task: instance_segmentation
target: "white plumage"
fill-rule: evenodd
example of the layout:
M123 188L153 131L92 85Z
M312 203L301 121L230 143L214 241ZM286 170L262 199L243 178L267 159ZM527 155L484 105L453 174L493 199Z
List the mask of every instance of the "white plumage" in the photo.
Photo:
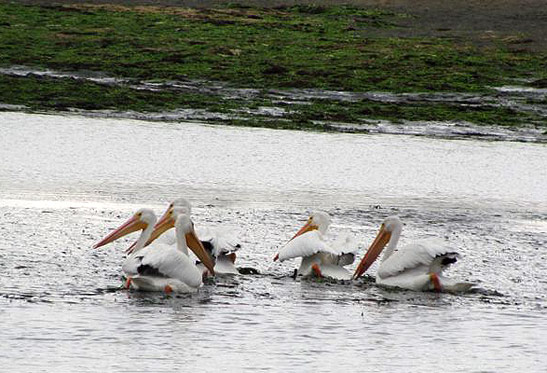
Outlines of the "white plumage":
M278 259L280 261L301 257L308 257L318 253L337 255L337 252L326 243L321 233L317 230L313 230L302 234L289 241L279 252Z
M168 245L160 244L148 246L146 252L137 252L134 257L128 265L124 264L122 268L127 275L131 280L131 286L136 289L148 291L164 291L166 286L170 287L171 291L178 292L195 292L202 284L202 273L196 266L189 256L183 253L175 247Z
M346 266L351 264L355 261L355 257L359 249L359 246L355 239L354 235L344 234L338 236L330 245L337 253L337 264L340 266Z
M143 247L152 235L156 218L154 213L148 209L141 209L130 219L119 228L110 234L94 247L99 247L113 241L139 229L143 229L141 234L130 254L122 265L122 269L128 278L127 285L135 289L144 291L189 292L195 292L202 284L202 273L188 255L187 235L195 235L190 217L180 211L175 211L174 215L169 219L168 223L173 221L176 215L175 230L177 242L176 247L160 242L153 243L149 246ZM196 251L196 255L203 257L203 253Z
M219 227L215 228L205 227L196 227L197 236L207 251L211 259L214 259L214 271L216 275L235 274L240 274L235 265L236 256L235 252L240 248L237 238L235 234L235 230L228 227ZM168 216L175 209L182 210L186 215L190 216L192 209L190 202L184 198L177 198L169 206L162 218ZM205 273L205 267L202 263L198 263L198 268L202 269Z
M215 228L205 227L197 228L197 234L206 249L215 260L215 273L218 275L234 275L239 273L235 265L236 255L235 253L240 249L240 245L235 234L235 230L227 227L219 227Z
M227 227L218 227L214 228L208 227L198 227L195 231L202 242L207 242L212 248L212 254L216 257L233 253L240 249L240 245L236 236L235 229Z
M354 253L357 248L353 240L350 236L344 236L335 241L330 243L325 240L325 235L330 223L330 218L326 212L315 212L310 217L307 222L287 244L276 255L275 260L281 261L301 257L302 259L300 266L297 271L297 275L308 276L314 275L341 280L347 280L351 279L351 273L343 267L354 262Z
M397 245L402 229L402 224L398 217L393 216L385 219L376 238L355 271L354 278L360 277L373 263L385 247L385 251L376 275L376 283L386 286L397 287L418 291L426 291L430 290L459 292L469 290L473 284L454 281L442 275L442 271L459 259L460 255L443 241L438 239L431 239L419 241L408 245L396 250Z
M379 268L377 273L380 277L385 278L396 275L407 270L422 267L430 272L440 272L442 269L441 262L444 256L448 255L453 258L457 259L461 256L445 244L447 243L437 239L429 239L415 242L405 246L399 250L394 251L392 255L383 260L382 264Z

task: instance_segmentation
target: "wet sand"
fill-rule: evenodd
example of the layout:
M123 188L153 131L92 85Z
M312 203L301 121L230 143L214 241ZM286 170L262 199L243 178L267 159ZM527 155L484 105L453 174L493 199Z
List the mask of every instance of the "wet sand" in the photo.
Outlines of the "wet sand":
M513 50L534 50L538 51L547 49L547 7L544 0L470 0L456 3L452 0L315 0L240 0L235 2L223 0L60 0L53 1L39 0L21 0L16 2L31 4L107 4L173 6L182 7L213 7L233 3L250 6L271 7L299 4L332 5L349 4L366 7L384 9L408 14L412 16L399 21L399 27L391 30L373 31L400 37L432 36L468 39L479 45L487 45L495 40L504 39Z

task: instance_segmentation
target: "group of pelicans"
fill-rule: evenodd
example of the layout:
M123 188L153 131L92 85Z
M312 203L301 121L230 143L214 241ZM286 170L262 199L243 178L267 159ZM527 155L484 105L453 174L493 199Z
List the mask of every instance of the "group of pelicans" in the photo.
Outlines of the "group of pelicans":
M191 219L191 204L182 197L172 202L159 220L151 209L142 208L124 223L96 244L94 248L100 247L138 230L142 231L137 241L125 251L129 254L122 267L126 277L125 287L138 290L185 293L197 291L207 276L239 274L235 265L239 244L213 230L206 230L197 234ZM281 261L301 257L301 264L294 274L305 277L326 277L338 280L351 280L360 278L381 254L385 251L375 277L379 285L419 291L430 291L465 292L473 286L469 283L455 281L442 275L442 271L459 258L459 254L450 248L441 240L432 240L418 242L396 249L402 230L402 223L397 216L387 217L381 225L379 232L353 274L344 267L354 262L357 248L352 246L352 241L344 239L330 244L325 238L330 222L330 216L324 212L313 212L303 227L275 254L274 261ZM188 248L194 253L198 261L191 259Z

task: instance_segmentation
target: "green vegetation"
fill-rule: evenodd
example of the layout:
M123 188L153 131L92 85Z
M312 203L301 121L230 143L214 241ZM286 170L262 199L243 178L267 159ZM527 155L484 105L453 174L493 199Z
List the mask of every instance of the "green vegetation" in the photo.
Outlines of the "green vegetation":
M396 38L384 35L381 31L397 27L398 20L407 16L378 10L338 7L299 6L273 9L230 7L218 9L197 9L77 5L67 6L26 6L0 1L0 66L21 65L65 71L101 71L111 76L157 81L178 80L221 81L234 87L268 89L308 88L353 91L426 92L490 92L490 87L513 83L516 78L547 79L547 54L511 51L501 39L488 47L479 48L468 42L441 38ZM262 97L246 100L193 92L136 90L128 84L116 86L58 78L17 77L0 75L0 102L26 105L31 108L64 110L68 108L155 111L183 108L206 109L213 112L232 113L242 108L274 105L269 98ZM526 122L542 123L543 118L501 107L471 107L436 103L396 104L367 101L347 102L311 99L309 104L291 105L289 114L282 121L269 118L252 118L243 124L296 128L318 128L313 121L358 121L362 119L419 120L464 120L481 124L517 125Z

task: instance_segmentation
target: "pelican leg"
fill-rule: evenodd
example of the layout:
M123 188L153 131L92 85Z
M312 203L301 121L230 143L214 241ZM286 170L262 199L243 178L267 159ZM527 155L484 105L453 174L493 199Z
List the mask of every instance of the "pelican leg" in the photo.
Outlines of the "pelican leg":
M130 289L130 288L132 281L132 277L130 276L128 276L126 280L125 285L124 284L125 289Z
M321 278L323 277L319 265L315 263L315 264L312 265L312 269L315 276L319 278Z
M432 284L434 289L437 292L441 292L442 290L442 286L439 277L436 273L432 272L429 275L431 283Z
M205 267L202 273L202 281L205 282L210 276L211 278L211 275L209 271L208 271Z
M236 258L237 258L236 253L231 253L227 255L227 256L232 263L235 264Z

